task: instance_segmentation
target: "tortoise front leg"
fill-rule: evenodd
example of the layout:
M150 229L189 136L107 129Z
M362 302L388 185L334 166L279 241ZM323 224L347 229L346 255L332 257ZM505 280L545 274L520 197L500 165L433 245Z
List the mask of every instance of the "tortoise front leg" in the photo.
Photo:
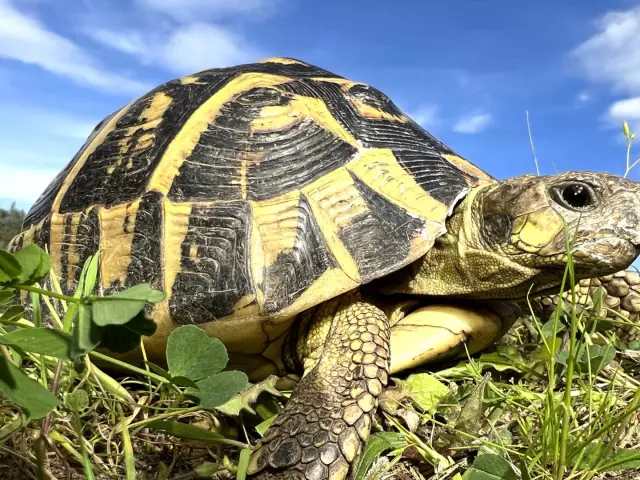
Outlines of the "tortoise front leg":
M298 342L297 351L305 366L305 374L294 390L284 409L266 432L251 460L249 467L250 478L263 480L275 479L340 480L345 479L355 458L368 438L373 414L377 406L378 397L387 384L389 367L389 325L386 315L378 308L361 300L360 295L356 292L323 304L312 313Z

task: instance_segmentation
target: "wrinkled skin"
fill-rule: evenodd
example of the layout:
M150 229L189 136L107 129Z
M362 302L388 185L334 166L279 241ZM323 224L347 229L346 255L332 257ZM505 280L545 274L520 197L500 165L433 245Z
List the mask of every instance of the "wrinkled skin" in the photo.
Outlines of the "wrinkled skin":
M386 291L416 294L481 299L520 299L529 294L540 293L559 285L567 260L566 241L571 243L576 275L579 279L610 274L629 267L640 251L640 189L638 183L612 175L587 172L569 172L553 176L522 176L482 188L470 194L457 209L447 224L448 231L427 255L393 277L399 282L391 285Z

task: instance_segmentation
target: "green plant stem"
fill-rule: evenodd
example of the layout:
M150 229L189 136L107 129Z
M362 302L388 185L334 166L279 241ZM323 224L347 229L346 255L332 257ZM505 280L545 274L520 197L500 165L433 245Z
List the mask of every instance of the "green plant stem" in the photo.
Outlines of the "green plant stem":
M82 464L83 459L81 454L76 450L70 440L66 437L57 431L58 430L53 429L50 433L50 438L56 442L58 442L64 450L71 454L77 462Z
M198 411L202 409L200 406L189 407L191 408L181 409L175 409L174 411L162 414L157 415L128 425L130 431L143 426L154 421L161 420L174 417L177 415L181 415L189 413ZM242 444L243 447L246 447L246 444Z
M630 162L630 153L633 140L635 136L635 133L630 133L632 134L627 135L627 140L626 163L626 169L625 173L623 177L626 178L631 170L639 163L640 163L640 159L635 160L631 165Z
M58 278L53 269L51 269L49 278L50 278L52 285L53 291L61 294L62 291L60 283ZM67 310L67 306L66 302L61 302L60 305L63 311L65 314Z
M84 438L82 432L82 426L80 417L79 413L74 411L73 414L74 424L77 436L78 436L81 456L85 474L87 480L95 480L95 478L89 457Z
M556 384L556 368L555 356L557 337L558 327L560 320L558 311L554 312L553 335L553 345L549 346L541 332L540 332L549 353L549 361L548 374L549 378L546 396L547 405L549 409L547 420L551 421L552 425L557 425L556 406L556 402L554 398L554 387ZM557 442L553 442L553 459L557 458L559 454ZM563 288L566 281L566 272L562 284ZM546 457L546 448L543 453ZM548 439L547 434L543 438ZM564 306L561 301L562 309ZM548 425L546 421L544 425Z
M546 399L546 407L542 428L543 443L546 447L542 449L541 457L544 464L549 464L547 442L549 438L547 434L549 428L555 433L557 429L556 401L554 397L554 389L556 382L555 358L558 328L560 320L560 312L564 311L564 304L561 296L559 305L553 315L553 330L551 338L553 343L550 345L537 322L536 327L545 348L549 355L548 370L548 378L547 387L545 395ZM552 459L554 464L559 455L559 447L557 439L554 434ZM564 291L569 273L569 269L565 268L561 284L560 292ZM536 318L530 303L529 303L531 314ZM565 243L569 242L565 232Z
M4 320L0 320L0 324L3 325L8 326L25 327L29 328L34 326L32 325L26 324L24 320L16 321Z
M58 360L52 383L51 392L53 395L57 395L60 380L63 368L63 360ZM51 425L51 411L44 417L41 435L46 437L49 432Z
M70 333L73 327L73 324L79 309L79 305L75 303L70 305L69 305L67 310L63 318L62 328L64 332Z
M119 404L116 404L122 427L122 437L124 446L123 451L125 459L125 464L126 480L135 480L136 478L135 459L128 426L122 408Z
M598 467L602 466L603 458L607 457L618 443L618 441L628 424L630 418L633 413L637 411L638 406L640 402L640 388L637 388L633 398L629 406L624 411L620 422L616 430L604 449L599 453L598 457L597 464L586 478L586 480L590 480L598 471Z
M608 432L615 425L623 421L625 417L629 416L634 413L640 399L640 389L638 389L630 406L620 413L611 417L611 419L603 424L599 429L589 435L581 444L581 448L587 447L587 445Z
M42 479L48 477L49 465L47 453L47 443L46 438L41 435L34 443L34 450L36 459L37 469L37 478Z
M55 298L69 302L74 303L84 303L84 300L81 298L76 298L54 292L35 287L28 285L20 284L15 286L15 288L22 290L40 294Z
M559 449L559 456L556 476L557 480L562 480L564 475L565 467L566 463L567 445L569 429L570 417L569 413L571 408L571 388L573 380L574 361L575 351L575 324L572 318L570 347L570 351L567 363L566 381L562 412L562 424Z
M62 327L62 323L58 314L47 295L43 295L42 298L43 302L47 305L49 315L54 319L54 321L59 329L63 328Z
M569 239L567 228L565 228L565 246L568 252L567 265L572 302L571 315L569 354L567 362L565 392L563 398L562 421L559 450L559 456L556 469L556 480L562 480L566 467L567 446L569 430L571 403L571 395L575 362L576 351L577 323L576 309L577 301L575 293L575 273L572 255L572 245Z
M626 170L624 176L626 178L630 170L630 155L631 143L632 143L631 139L627 136L627 142L626 161Z
M32 305L32 315L35 327L38 328L42 328L43 324L42 317L42 312L40 302L42 295L38 293L31 292L30 297ZM47 373L46 368L40 369L42 385L46 388L48 388L47 381ZM45 364L45 360L44 355L40 354L39 358L41 366Z
M160 383L171 384L169 380L161 376L151 372L148 372L140 368L134 366L127 363L108 356L95 351L93 351L88 354L93 357L113 364L139 374L152 378Z
M149 374L151 373L149 365L143 338L141 337L139 343L143 359L146 372ZM153 389L151 382L149 377L147 377L148 382L149 394L151 397Z

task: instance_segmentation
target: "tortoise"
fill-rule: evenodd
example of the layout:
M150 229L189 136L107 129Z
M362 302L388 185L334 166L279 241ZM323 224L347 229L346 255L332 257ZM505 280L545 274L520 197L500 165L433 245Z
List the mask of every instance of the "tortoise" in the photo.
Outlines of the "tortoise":
M272 374L303 373L289 401L260 441L250 463L250 478L345 479L368 437L377 400L392 373L453 355L477 352L500 338L519 314L512 302L554 291L561 282L567 260L565 233L570 231L577 279L608 275L627 268L639 254L640 184L614 175L573 171L551 176L527 175L500 181L463 158L418 125L379 90L296 59L272 58L252 64L206 70L164 83L102 120L67 166L53 180L26 215L23 232L11 243L14 250L32 242L48 248L65 294L76 288L82 265L89 256L100 250L99 289L105 295L145 281L168 295L149 312L159 329L143 342L151 360L161 359L168 334L178 326L193 323L224 342L230 354L230 368L241 368L255 381Z

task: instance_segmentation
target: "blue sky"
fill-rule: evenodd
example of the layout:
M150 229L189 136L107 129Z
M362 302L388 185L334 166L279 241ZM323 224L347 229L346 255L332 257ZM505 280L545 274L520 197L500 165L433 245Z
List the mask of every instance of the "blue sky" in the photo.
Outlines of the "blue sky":
M422 125L460 153L499 178L535 172L524 111L529 111L534 142L542 174L578 168L624 174L625 147L620 125L624 118L640 131L640 2L619 0L525 1L490 0L368 1L219 0L0 0L0 207L6 207L14 200L27 209L59 169L71 158L95 124L108 114L161 82L205 68L249 62L272 56L292 56L379 88ZM640 181L640 168L629 176Z

